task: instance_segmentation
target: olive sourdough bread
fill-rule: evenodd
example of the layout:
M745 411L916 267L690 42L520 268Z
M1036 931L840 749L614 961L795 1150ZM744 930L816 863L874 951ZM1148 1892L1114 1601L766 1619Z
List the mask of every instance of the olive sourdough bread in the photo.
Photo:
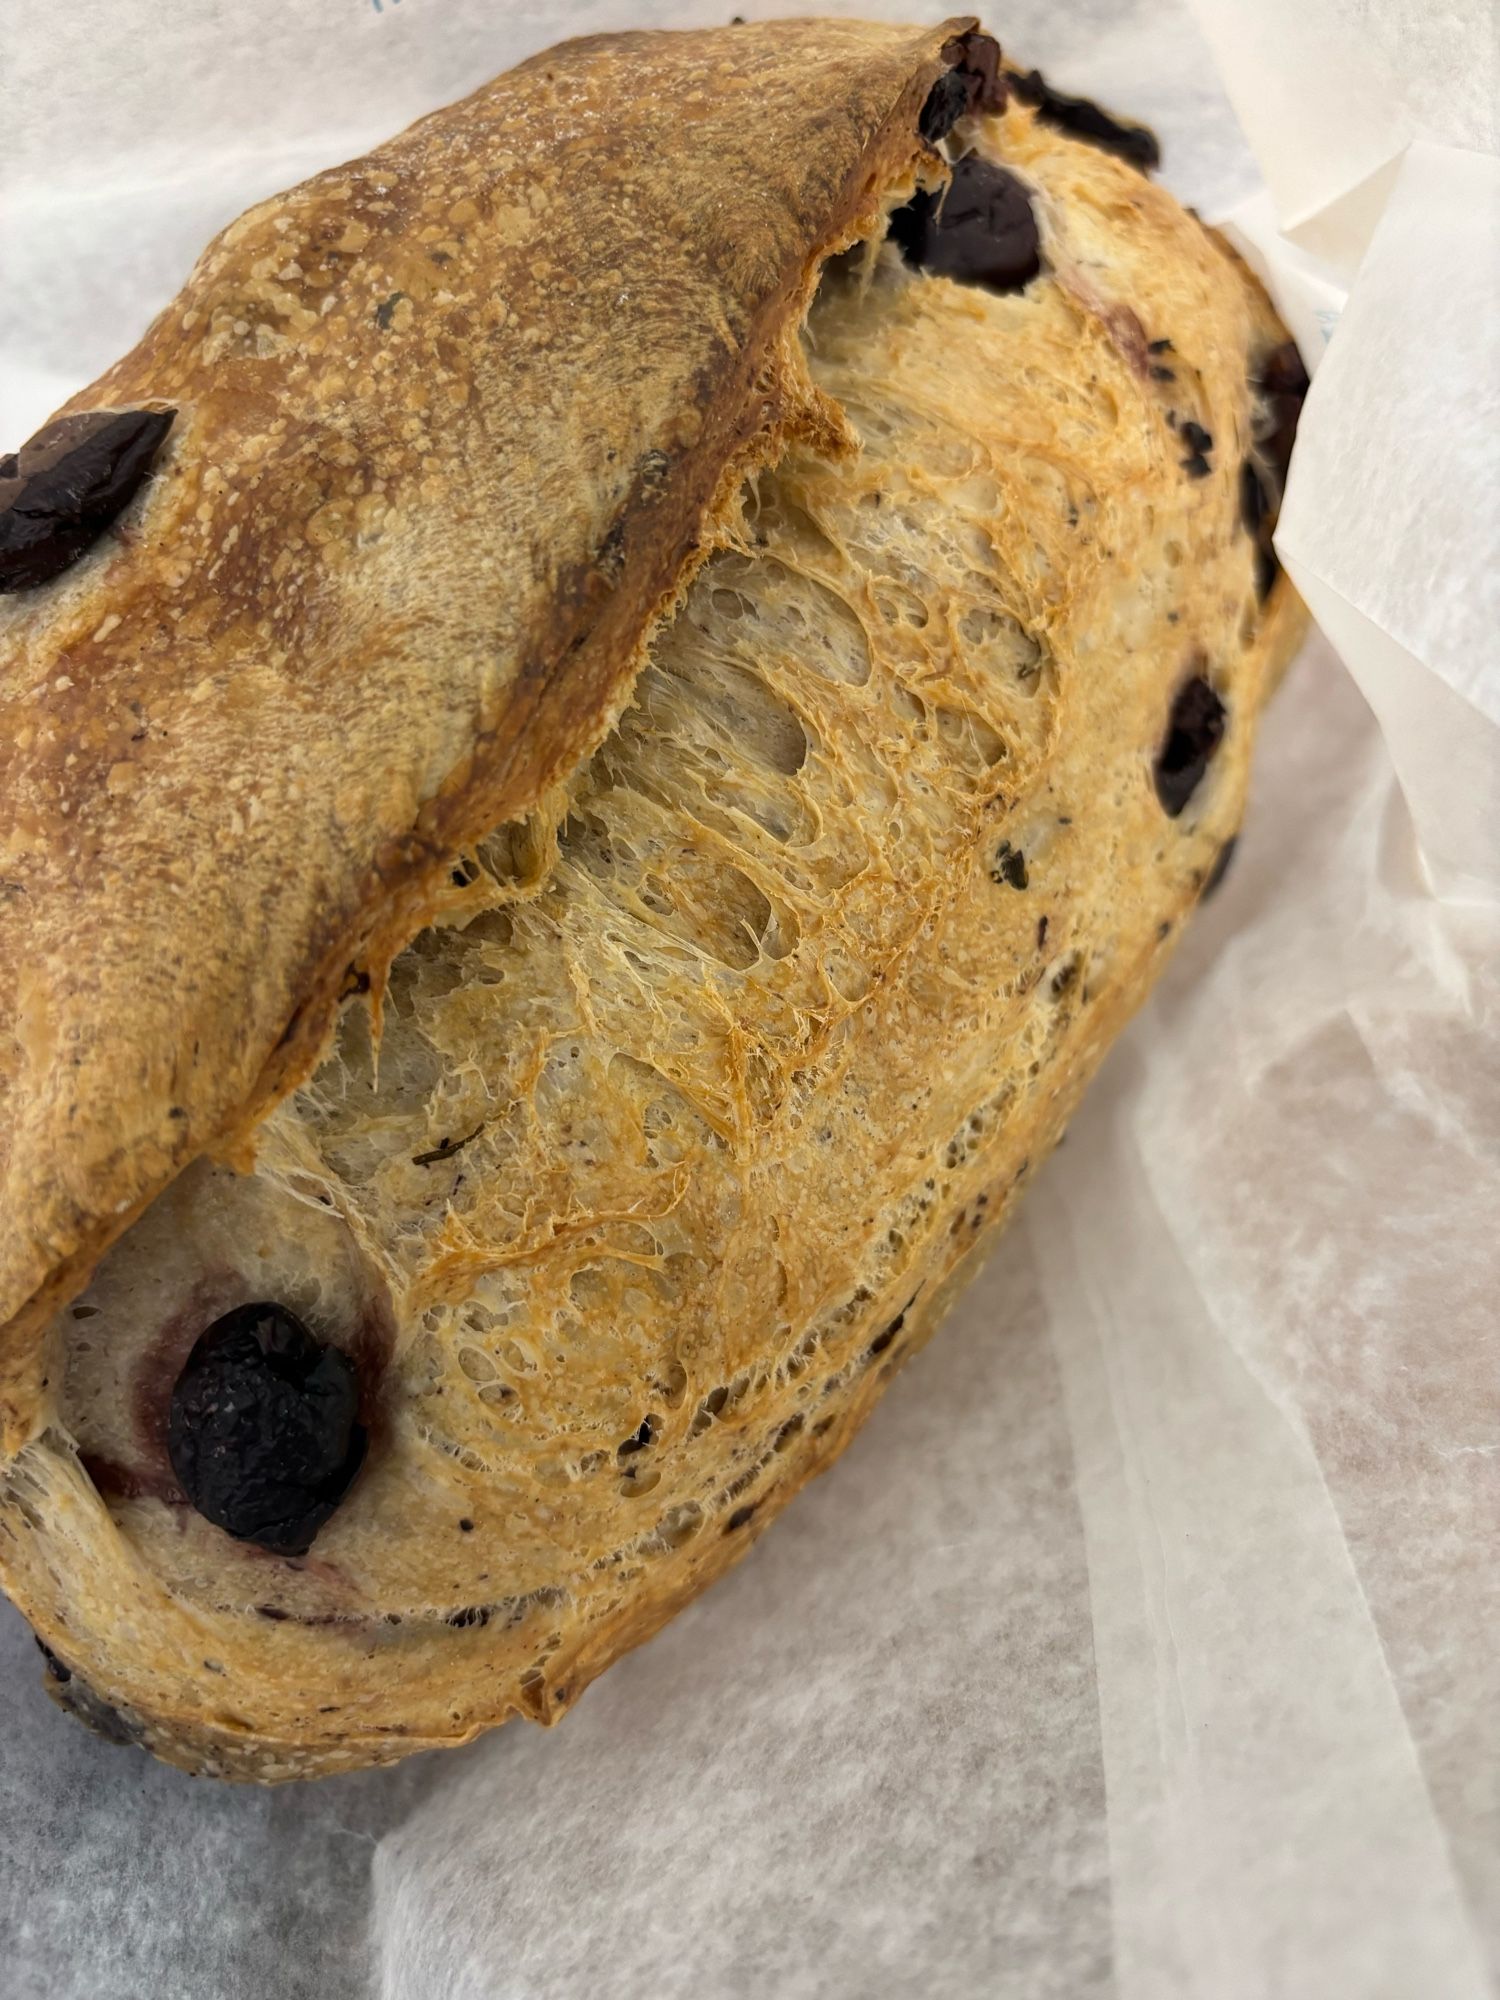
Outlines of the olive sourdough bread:
M995 44L963 20L934 33L815 22L571 43L229 230L140 349L80 405L175 413L141 493L71 554L31 533L2 655L26 784L8 798L6 1246L7 1398L0 1569L49 1650L61 1698L191 1768L270 1779L385 1761L524 1713L547 1721L730 1562L849 1437L1007 1213L1226 856L1241 816L1256 716L1301 627L1269 540L1304 377L1261 291L1221 242L1150 181L1151 135L1002 66Z

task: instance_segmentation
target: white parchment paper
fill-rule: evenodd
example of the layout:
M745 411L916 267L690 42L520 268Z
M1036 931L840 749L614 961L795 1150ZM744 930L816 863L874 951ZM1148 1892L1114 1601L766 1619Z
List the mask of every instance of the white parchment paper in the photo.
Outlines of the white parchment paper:
M1240 854L1145 1013L1120 1044L1014 1229L937 1342L907 1370L857 1443L728 1580L599 1684L556 1733L513 1727L459 1755L269 1795L200 1784L89 1738L46 1703L21 1621L0 1606L0 1994L6 1999L570 2000L575 1996L1054 1996L1089 2000L1470 2000L1500 1985L1500 687L1500 311L1496 23L1475 0L1021 0L990 22L1014 54L1158 126L1169 184L1208 214L1231 216L1316 367L1279 543L1323 626L1272 709ZM14 443L135 338L211 232L251 200L370 143L566 31L719 19L731 9L649 0L506 6L473 0L6 0L0 49L0 442ZM862 1L839 11L934 19L950 9Z

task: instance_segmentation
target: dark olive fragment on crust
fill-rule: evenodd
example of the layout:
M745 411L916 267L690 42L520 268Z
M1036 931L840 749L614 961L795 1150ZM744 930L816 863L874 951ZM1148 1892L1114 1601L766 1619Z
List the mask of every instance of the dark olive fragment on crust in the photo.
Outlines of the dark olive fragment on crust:
M136 495L175 419L175 410L147 410L83 412L53 420L15 452L0 459L0 593L17 592L50 581L76 563Z

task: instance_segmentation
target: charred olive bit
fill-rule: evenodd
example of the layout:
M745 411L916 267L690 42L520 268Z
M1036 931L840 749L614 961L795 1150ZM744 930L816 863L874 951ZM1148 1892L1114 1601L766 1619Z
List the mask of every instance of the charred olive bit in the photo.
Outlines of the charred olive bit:
M366 1433L358 1422L359 1382L354 1362L342 1350L318 1342L295 1314L282 1304L261 1302L240 1306L213 1322L196 1343L172 1391L167 1446L172 1467L192 1507L228 1534L283 1556L303 1555L349 1489L366 1453Z
M1225 733L1227 714L1223 702L1206 679L1200 676L1185 682L1174 698L1165 739L1157 756L1154 773L1156 791L1165 812L1173 819L1181 814L1200 782Z
M81 557L136 494L176 417L173 409L80 413L53 420L16 452L0 459L0 592L14 592L39 585L62 573Z

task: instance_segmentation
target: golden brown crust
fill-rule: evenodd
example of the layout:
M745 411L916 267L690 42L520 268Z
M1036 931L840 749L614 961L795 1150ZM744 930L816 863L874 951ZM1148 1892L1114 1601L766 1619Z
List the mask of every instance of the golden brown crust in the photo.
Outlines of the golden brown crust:
M316 1062L351 967L375 977L422 922L457 847L533 805L606 731L638 670L640 641L708 547L738 478L793 436L827 425L787 345L820 260L918 156L915 119L949 32L797 21L726 33L599 36L552 49L367 156L256 208L222 233L143 341L69 409L171 404L181 413L146 498L74 572L0 610L0 1014L17 1025L0 1054L0 1391L10 1443L26 1434L34 1329L160 1186L206 1148L225 1149Z

